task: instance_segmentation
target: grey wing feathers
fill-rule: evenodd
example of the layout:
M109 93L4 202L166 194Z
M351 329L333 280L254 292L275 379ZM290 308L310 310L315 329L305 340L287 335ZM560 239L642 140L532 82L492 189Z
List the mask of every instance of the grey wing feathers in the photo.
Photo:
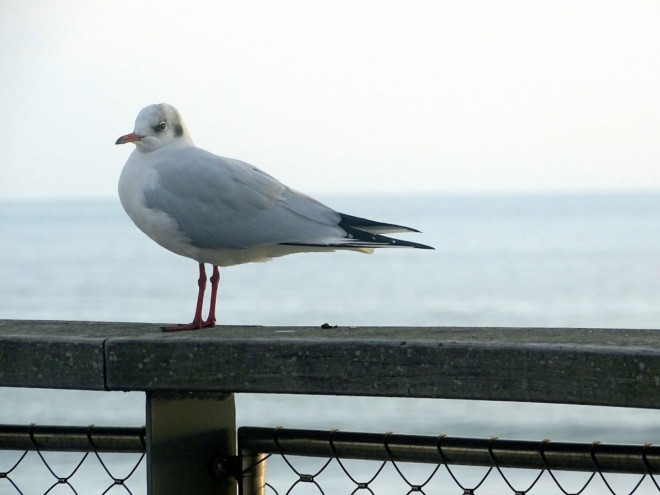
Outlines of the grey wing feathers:
M153 189L145 191L146 204L150 208L163 210L177 222L179 230L197 247L239 249L259 245L271 245L289 242L322 242L326 239L343 237L344 232L337 226L340 215L333 210L310 198L290 189L258 168L240 161L217 156L197 148L185 148L176 153L172 153L168 159L155 165L157 180Z

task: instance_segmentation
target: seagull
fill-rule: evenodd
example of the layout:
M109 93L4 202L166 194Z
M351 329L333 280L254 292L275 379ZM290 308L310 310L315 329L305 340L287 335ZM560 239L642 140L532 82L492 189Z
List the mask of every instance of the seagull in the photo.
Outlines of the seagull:
M220 278L219 268L250 262L260 262L295 253L346 250L370 253L376 248L404 248L435 249L426 245L387 237L382 234L401 232L420 232L412 228L370 220L337 212L314 199L288 187L255 166L235 159L218 156L195 146L179 112L168 103L149 105L140 111L135 121L134 132L119 137L115 144L134 143L136 147L128 159L121 173L118 185L119 198L124 209L136 226L159 245L179 255L195 260L199 264L198 294L194 317L192 323L163 328L167 331L191 330L215 326L217 290ZM206 320L202 316L204 294L207 283L205 264L212 264L210 309Z

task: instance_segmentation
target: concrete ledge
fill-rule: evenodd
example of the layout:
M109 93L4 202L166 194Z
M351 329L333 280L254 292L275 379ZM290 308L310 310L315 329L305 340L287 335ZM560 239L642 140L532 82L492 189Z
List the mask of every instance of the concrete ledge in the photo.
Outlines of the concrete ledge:
M660 332L655 330L503 328L418 328L371 327L322 329L318 327L248 327L224 326L193 332L163 334L158 325L118 323L60 322L0 320L0 386L118 390L286 393L446 398L548 402L660 408Z

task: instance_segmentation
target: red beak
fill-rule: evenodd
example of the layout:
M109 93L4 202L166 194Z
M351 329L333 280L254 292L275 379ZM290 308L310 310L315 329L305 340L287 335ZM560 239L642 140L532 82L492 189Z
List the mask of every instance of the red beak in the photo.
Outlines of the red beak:
M121 144L123 144L131 142L136 142L141 140L142 136L139 135L134 133L130 133L125 135L124 135L117 139L115 143L116 145Z

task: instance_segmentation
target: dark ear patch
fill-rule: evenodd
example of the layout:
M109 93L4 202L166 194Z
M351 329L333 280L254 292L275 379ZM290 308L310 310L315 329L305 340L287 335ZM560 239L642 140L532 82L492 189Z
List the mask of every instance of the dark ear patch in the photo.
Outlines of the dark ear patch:
M175 134L178 138L179 137L183 134L183 129L181 125L177 124L174 129L175 130Z

